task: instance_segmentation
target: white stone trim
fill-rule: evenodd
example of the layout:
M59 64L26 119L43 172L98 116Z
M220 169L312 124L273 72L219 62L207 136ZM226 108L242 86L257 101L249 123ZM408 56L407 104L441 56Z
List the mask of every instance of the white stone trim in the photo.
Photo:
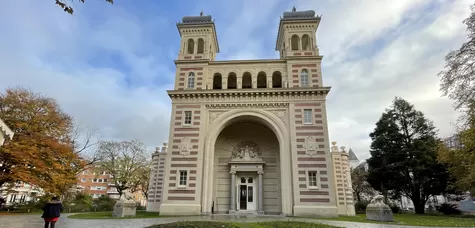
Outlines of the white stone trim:
M321 186L319 185L321 184L319 179L320 175L319 171L316 169L307 169L305 170L306 174L307 189L312 190L320 190ZM316 172L316 186L310 186L310 183L309 172Z

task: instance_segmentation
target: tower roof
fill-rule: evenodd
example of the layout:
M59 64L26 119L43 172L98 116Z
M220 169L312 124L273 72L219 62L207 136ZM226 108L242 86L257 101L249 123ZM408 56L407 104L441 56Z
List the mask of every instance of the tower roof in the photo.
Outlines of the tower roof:
M198 24L209 23L213 23L211 15L203 16L205 15L202 15L198 16L184 16L181 23L184 24Z
M281 16L279 28L277 36L276 46L275 50L278 51L279 49L279 44L282 38L282 27L284 22L296 22L309 21L307 22L313 21L318 24L321 18L321 16L315 16L316 12L313 10L299 11L298 12L294 6L291 12L284 12L282 18Z
M303 11L295 11L297 10L290 12L285 12L284 11L282 20L295 20L310 19L314 19L318 17L315 17L315 11L311 10Z
M203 11L201 11L199 16L183 16L182 21L177 23L177 27L181 37L181 32L180 27L184 27L188 26L192 27L205 26L210 26L212 27L212 31L214 34L215 43L216 47L216 53L219 53L219 45L216 31L215 24L213 20L211 15L204 15Z
M359 160L351 148L350 147L348 154L349 152L349 160L352 161L357 161Z

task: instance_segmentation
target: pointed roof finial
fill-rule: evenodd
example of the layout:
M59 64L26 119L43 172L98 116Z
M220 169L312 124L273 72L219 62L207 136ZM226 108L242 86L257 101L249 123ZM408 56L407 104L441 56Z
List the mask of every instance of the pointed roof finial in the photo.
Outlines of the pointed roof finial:
M296 12L296 7L294 6L293 5L292 12Z
M200 12L200 16L203 16L204 14L202 9Z

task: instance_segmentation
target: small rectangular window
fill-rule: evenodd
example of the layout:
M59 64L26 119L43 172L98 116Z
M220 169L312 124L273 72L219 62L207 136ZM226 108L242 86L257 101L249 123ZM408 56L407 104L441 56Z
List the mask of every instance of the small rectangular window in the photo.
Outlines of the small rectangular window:
M192 119L192 112L190 111L185 111L184 124L185 125L191 125Z
M82 178L82 180L81 180L83 183L86 182L86 178Z
M309 171L308 174L308 184L309 188L317 188L317 171Z
M179 186L186 186L187 184L187 171L180 171L179 174Z
M304 124L310 124L314 123L312 121L312 110L310 109L305 109L304 112Z

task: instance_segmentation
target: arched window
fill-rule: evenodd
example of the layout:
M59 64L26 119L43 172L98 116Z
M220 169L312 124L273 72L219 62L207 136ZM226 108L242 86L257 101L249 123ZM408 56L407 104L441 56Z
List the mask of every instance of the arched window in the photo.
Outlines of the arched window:
M198 48L197 53L200 54L204 53L204 40L201 38L199 38L198 41Z
M187 50L188 54L193 54L194 52L194 40L190 38L187 43L188 43L188 48Z
M299 50L299 39L298 35L293 35L291 38L291 49L294 50Z
M301 71L300 80L301 87L307 87L309 86L308 71L305 69L304 69Z
M272 87L275 88L282 88L282 79L281 72L277 71L273 73L272 78Z
M231 72L232 73L229 73L227 81L227 88L230 89L237 89L237 77L235 73Z
M216 73L213 78L213 89L222 89L222 75L218 73Z
M250 73L249 72L245 72L243 75L242 82L242 88L245 89L252 88L252 77Z
M310 50L310 39L308 35L306 34L302 36L302 49L305 50Z
M264 72L259 72L257 76L257 88L264 88L268 87L265 85L267 84L266 73Z
M191 71L188 75L187 84L187 88L194 88L195 86L195 74L192 72Z

